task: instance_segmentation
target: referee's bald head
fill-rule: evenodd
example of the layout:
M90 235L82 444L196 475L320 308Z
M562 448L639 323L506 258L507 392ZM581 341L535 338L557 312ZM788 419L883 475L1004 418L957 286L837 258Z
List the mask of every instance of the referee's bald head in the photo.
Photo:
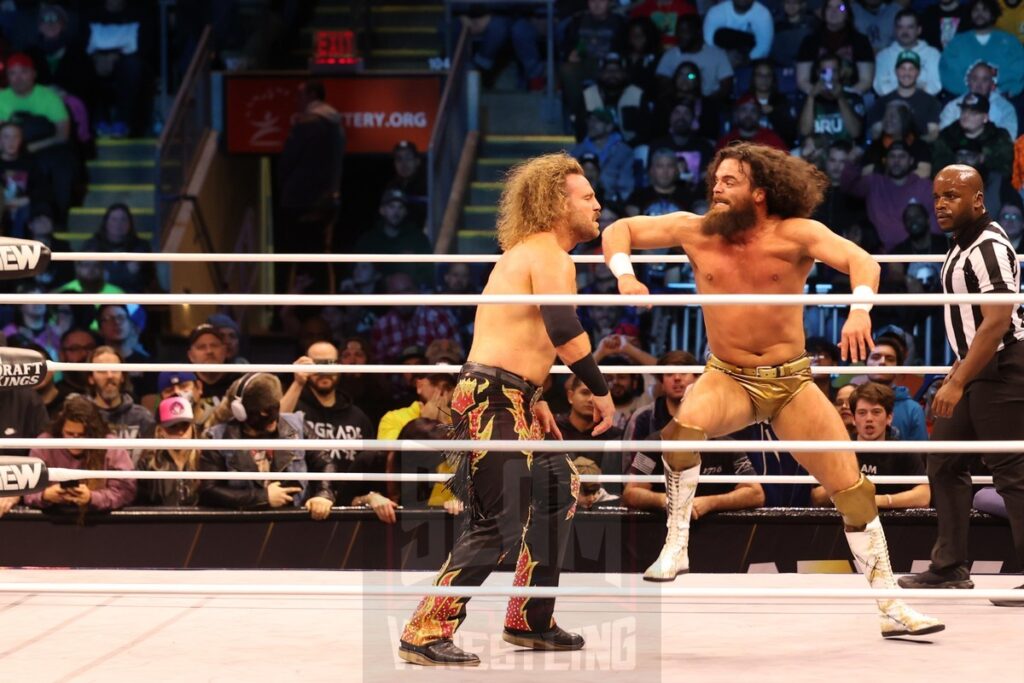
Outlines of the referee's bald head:
M958 184L969 192L983 192L983 188L984 184L980 174L974 167L963 164L954 164L943 168L936 177L937 182L939 177L948 174L949 179Z
M936 176L933 185L934 208L937 222L943 232L956 232L972 224L985 214L984 184L979 172L971 166L958 164L944 167Z

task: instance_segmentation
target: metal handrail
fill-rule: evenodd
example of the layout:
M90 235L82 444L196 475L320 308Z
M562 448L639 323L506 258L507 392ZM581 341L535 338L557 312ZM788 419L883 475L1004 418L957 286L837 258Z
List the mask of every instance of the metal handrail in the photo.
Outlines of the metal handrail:
M162 149L170 142L173 125L180 117L189 93L193 89L199 70L203 65L202 56L208 53L211 31L211 26L206 26L201 36L177 94L174 100L158 141L158 149Z
M212 57L211 42L211 29L208 25L203 31L161 133L155 152L155 158L158 177L155 192L155 217L154 242L156 247L160 246L168 220L173 213L170 209L185 192L185 186L200 148L200 139L211 127L211 88L210 81Z
M447 202L465 138L469 130L470 120L468 109L466 80L468 69L468 56L469 42L468 29L463 28L442 93L426 153L428 202L427 207L427 230L432 243L437 239L444 210L444 206Z
M454 75L460 71L466 58L466 48L468 40L468 29L464 28L461 32L456 46L454 58L452 59L448 77L443 87L434 128L431 133L427 149L434 149L439 144L440 130L447 119L453 104Z

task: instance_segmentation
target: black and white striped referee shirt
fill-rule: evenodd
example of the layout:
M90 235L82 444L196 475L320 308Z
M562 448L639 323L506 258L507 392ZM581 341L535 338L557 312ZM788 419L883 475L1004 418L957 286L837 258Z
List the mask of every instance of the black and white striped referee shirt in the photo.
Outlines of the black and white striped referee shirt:
M941 277L944 293L1018 293L1020 289L1020 274L1018 258L1004 230L986 213L973 225L954 237L942 268ZM952 349L961 360L965 358L983 318L980 305L959 304L945 306L945 322L947 338ZM998 346L999 352L1009 343L1024 340L1024 306L1018 305L1012 313L1012 324Z

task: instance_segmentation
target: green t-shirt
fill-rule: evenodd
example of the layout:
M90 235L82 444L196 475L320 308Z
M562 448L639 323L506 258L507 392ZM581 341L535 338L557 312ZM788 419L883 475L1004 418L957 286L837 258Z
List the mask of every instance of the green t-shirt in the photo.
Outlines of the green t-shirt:
M19 96L10 88L0 89L0 121L8 121L15 112L24 112L43 117L55 124L68 120L69 116L67 110L60 97L55 91L45 85L35 85L32 91L26 96Z

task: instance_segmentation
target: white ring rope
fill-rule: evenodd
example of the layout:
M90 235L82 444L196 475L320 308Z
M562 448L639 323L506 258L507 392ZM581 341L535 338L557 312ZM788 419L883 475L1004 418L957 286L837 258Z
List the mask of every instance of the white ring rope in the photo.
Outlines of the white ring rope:
M342 364L325 365L309 364L202 364L180 363L75 363L47 361L48 370L67 372L117 371L136 372L249 373L255 372L268 373L346 374L428 374L441 373L458 374L463 366L450 364L384 364L376 365ZM815 375L910 375L947 374L951 366L811 366L811 372ZM706 367L702 365L609 365L598 368L604 374L636 374L640 375L687 374L702 374ZM549 370L553 374L573 374L565 365L556 365Z
M391 294L205 294L183 293L157 294L102 294L35 293L0 295L0 303L17 305L28 304L101 306L109 304L166 305L200 305L391 306L405 305L422 306L533 305L620 306L716 306L754 305L789 306L847 306L858 302L884 306L926 306L956 304L1024 304L1024 294L877 294L870 297L850 294L666 294L644 295L596 294L508 294L504 295L462 294L399 295Z
M0 584L0 593L31 594L168 595L261 596L306 596L419 598L427 596L492 598L518 597L537 598L603 598L628 600L669 598L712 601L769 599L786 600L872 600L905 599L928 601L1024 600L1021 591L1013 589L884 589L798 588L717 588L684 587L679 585L654 587L576 586L539 587L489 586L409 586L374 584L349 585L327 584L263 584L243 583L226 585L214 584L28 582L8 581ZM384 572L380 572L382 578L389 576Z
M501 257L495 254L274 254L252 253L179 253L53 252L51 256L51 261L170 262L260 263L494 263ZM871 255L875 261L881 263L916 263L927 262L942 263L945 255ZM689 263L689 257L682 255L632 254L629 259L634 263L651 263L662 264ZM604 263L603 255L571 255L572 260L577 263L588 264ZM1019 255L1019 260L1024 262L1024 255Z
M361 439L175 439L109 438L18 438L0 438L0 449L29 449L58 450L62 449L105 450L116 448L132 450L138 449L259 450L327 450L427 452L463 451L528 452L600 452L605 453L678 451L684 442L702 452L758 452L765 451L799 453L847 451L870 453L1011 453L1024 452L1024 441L1015 440L941 441L828 441L794 440L763 441L743 440L718 440L697 442L687 441L622 440L597 441L577 440L387 440Z
M333 473L299 472L175 471L106 470L85 470L54 467L47 469L51 481L58 482L85 479L182 480L243 481L298 481L432 483L445 483L451 478L452 474L436 473L393 473L377 472ZM811 475L701 475L699 482L709 484L734 484L755 482L769 484L819 484ZM660 484L665 482L664 475L579 475L581 483L641 483ZM926 476L894 475L868 477L874 484L892 485L929 483ZM977 476L972 478L972 484L993 484L993 476Z

